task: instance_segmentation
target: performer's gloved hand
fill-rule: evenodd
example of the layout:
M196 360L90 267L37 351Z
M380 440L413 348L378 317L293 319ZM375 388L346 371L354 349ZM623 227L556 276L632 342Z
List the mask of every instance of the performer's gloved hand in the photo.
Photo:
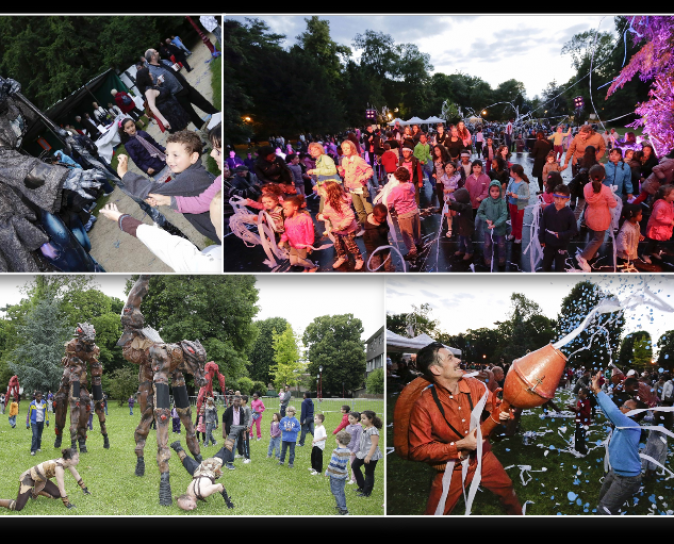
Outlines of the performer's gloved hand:
M62 497L61 496L63 504L65 505L67 509L75 508L75 505L71 503L70 502L67 495Z
M86 486L84 487L82 487L83 494L86 495L91 495L91 493Z
M96 198L83 190L89 188L97 189L101 187L101 182L86 178L85 175L95 177L95 173L93 173L89 170L75 169L69 170L69 172L63 187L63 189L75 192L79 195L88 200L93 200Z
M21 90L21 84L17 81L13 79L9 78L0 78L0 101L8 98L9 97L13 96Z
M228 508L228 509L232 509L234 508L234 504L231 501L226 491L223 486L223 489L221 493L223 497Z

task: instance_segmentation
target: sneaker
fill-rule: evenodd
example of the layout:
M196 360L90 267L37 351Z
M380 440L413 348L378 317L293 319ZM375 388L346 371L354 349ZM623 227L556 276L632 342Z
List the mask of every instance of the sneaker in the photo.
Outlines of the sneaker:
M292 464L288 464L288 468L294 468L294 465Z
M364 264L364 261L362 260L357 260L355 263L354 269L357 270L361 270Z
M333 264L333 268L338 268L342 266L346 261L347 259L344 257L339 257Z
M280 466L283 466L284 464L284 462L283 461L279 461L277 464Z
M299 444L298 442L297 447L304 447L304 444Z
M226 466L225 467L230 470L235 470L235 468L232 463L228 463L224 465Z
M365 497L370 497L370 493L369 493L361 492L363 493L360 493L356 496L367 498Z
M37 452L41 452L41 449L39 448L38 447Z
M260 441L261 439L261 437L259 437L255 440Z
M249 464L251 461L250 459L246 459L242 462L245 464Z
M35 456L35 451L31 451L31 456Z
M447 238L451 238L452 236L452 232L450 229L448 232L447 230L446 236Z
M349 480L348 482L347 480L347 485L352 485L356 483L354 480Z
M267 459L271 459L272 457L272 455L267 455Z
M340 510L340 515L349 515L349 514L348 510Z
M586 259L584 258L579 254L576 257L576 258L582 270L589 273L592 271Z
M94 224L97 220L96 216L93 215L92 214L84 227L86 232L88 232L92 229Z
M234 456L235 459L239 458L243 458L243 456L238 454L235 454L235 458Z
M309 474L313 475L317 475L318 473L317 471L313 471Z

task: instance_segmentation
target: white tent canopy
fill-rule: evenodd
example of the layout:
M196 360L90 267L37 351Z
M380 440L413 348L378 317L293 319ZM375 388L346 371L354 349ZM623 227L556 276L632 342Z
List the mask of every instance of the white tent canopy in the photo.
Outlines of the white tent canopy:
M408 123L403 120L399 118L396 118L388 123L389 126L393 126L397 122L401 125L405 125Z
M430 117L424 121L424 123L431 124L441 123L445 123L446 122L444 119L434 116L432 116Z
M387 330L386 333L386 337L387 351L393 352L416 353L423 348L436 341L424 333L423 333L413 338L407 338ZM461 355L461 350L447 346L445 346L452 354L459 356Z
M414 124L422 124L426 122L418 117L415 116L408 120L407 120L405 124L409 125Z

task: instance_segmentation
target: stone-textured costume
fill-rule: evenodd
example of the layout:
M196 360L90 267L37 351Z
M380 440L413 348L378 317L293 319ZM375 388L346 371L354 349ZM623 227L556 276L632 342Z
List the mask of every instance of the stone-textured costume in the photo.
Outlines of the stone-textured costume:
M200 450L191 416L191 410L182 370L194 375L196 384L200 387L205 385L204 367L206 352L199 342L184 340L178 343L165 343L153 327L144 327L144 318L140 310L142 299L147 295L150 276L142 275L136 282L130 292L127 303L122 311L121 320L124 332L117 345L121 346L125 359L140 366L138 394L141 412L141 420L134 434L136 444L135 451L137 456L136 475L143 476L145 471L144 448L153 418L156 422L158 451L157 460L161 475L159 495L161 505L172 504L168 462L171 456L168 446L168 425L170 420L169 383L170 378L177 411L186 430L186 440L189 450L197 461L201 462Z
M0 78L0 272L16 271L21 272L39 272L40 268L33 252L48 242L50 238L39 225L41 219L38 215L42 211L53 214L61 210L64 190L71 190L88 199L94 198L83 189L100 187L99 175L93 170L71 169L56 165L49 165L34 157L20 153L17 149L27 128L26 121L34 118L35 114L16 97L20 90L20 84L14 80Z
M56 438L54 446L58 449L61 445L68 407L70 407L70 436L73 450L79 444L81 453L86 453L86 431L90 408L90 393L88 389L87 374L87 362L90 365L95 406L95 411L98 416L101 430L104 440L104 448L109 448L109 440L106 427L102 388L101 384L102 366L98 359L100 348L94 343L96 331L90 323L78 324L76 331L77 336L65 344L65 350L66 356L62 358L62 363L65 368L59 390L55 396L56 414L56 423L55 428Z

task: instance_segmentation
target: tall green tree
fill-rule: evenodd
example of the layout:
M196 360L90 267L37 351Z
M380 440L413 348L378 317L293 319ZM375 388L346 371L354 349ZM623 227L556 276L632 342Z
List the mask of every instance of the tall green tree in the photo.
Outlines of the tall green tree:
M351 314L316 317L307 327L303 336L303 344L308 347L309 364L308 368L309 374L313 376L318 375L319 366L323 366L322 381L323 393L326 397L330 392L341 396L343 388L346 391L362 388L365 377L366 363L365 347L361 337L363 331L362 322Z
M279 334L274 330L272 334L273 342L274 360L275 364L270 369L273 379L274 386L279 389L286 385L292 386L297 384L301 376L304 365L300 360L300 352L297 339L290 324L287 324L285 330Z
M633 366L641 366L637 359L635 351L637 350L637 346L644 347L647 345L651 349L651 339L650 334L646 331L636 331L636 332L626 335L621 342L620 351L617 363L620 368L625 372ZM652 348L649 357L649 363L652 356ZM639 356L644 355L641 352ZM643 344L641 340L645 341Z
M251 379L269 384L271 380L270 368L274 360L274 334L279 334L286 330L289 325L288 321L280 316L258 321L253 323L257 330L256 341L252 345L248 357L250 364L248 369Z
M306 31L296 37L301 46L307 54L315 58L317 62L325 71L333 84L337 83L341 78L341 74L342 66L340 56L345 59L351 56L352 52L350 48L346 46L338 44L330 37L329 20L322 20L317 16L313 16L305 20L307 27Z
M670 330L661 335L657 342L658 352L658 358L657 362L659 366L670 370L674 369L674 330Z
M32 392L35 388L43 391L52 390L57 390L61 379L63 370L60 363L64 353L64 344L71 332L70 328L64 321L59 300L54 298L46 298L38 301L27 316L26 324L16 328L20 339L9 360L9 368L18 375L21 384L26 392Z
M569 361L569 365L577 369L581 365L586 368L595 369L606 368L610 360L616 360L618 356L618 351L625 322L622 311L597 315L589 326L573 341L560 349L565 355L569 356L576 352ZM557 322L557 337L561 338L578 327L592 309L604 298L610 298L614 296L603 291L600 287L590 281L583 281L576 284L562 302Z

